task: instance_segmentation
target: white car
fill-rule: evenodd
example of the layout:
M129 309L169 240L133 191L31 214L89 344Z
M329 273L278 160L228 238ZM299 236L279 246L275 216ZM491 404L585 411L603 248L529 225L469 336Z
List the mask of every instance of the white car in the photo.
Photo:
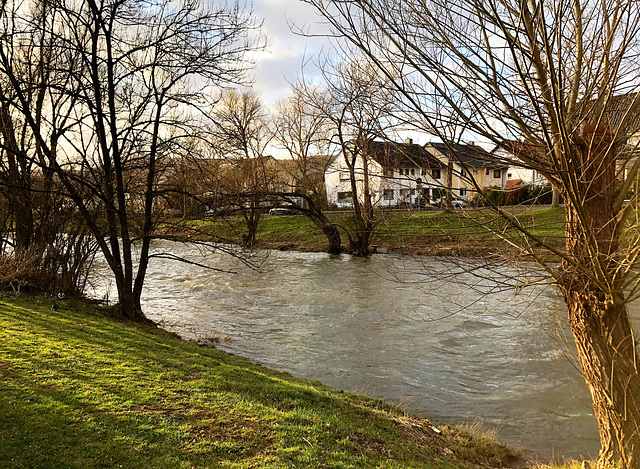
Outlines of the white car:
M288 215L292 215L296 213L296 210L292 208L286 207L278 207L274 208L271 208L268 213L273 216Z
M453 198L451 201L451 204L453 208L464 208L468 206L468 202L464 200L460 199ZM443 197L434 201L433 205L439 207L445 207L446 205L446 198Z

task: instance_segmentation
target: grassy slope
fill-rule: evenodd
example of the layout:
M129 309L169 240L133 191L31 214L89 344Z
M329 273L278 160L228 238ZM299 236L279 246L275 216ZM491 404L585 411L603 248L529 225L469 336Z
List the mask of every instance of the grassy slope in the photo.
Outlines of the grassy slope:
M496 467L513 460L512 452L485 437L471 437L468 433L446 426L436 432L428 421L405 417L400 410L378 400L333 390L324 385L266 369L246 360L180 340L161 330L116 321L106 317L106 311L73 302L60 302L59 311L50 311L51 303L42 299L0 297L0 466L49 468L70 467L170 467L356 467L472 467L476 465Z

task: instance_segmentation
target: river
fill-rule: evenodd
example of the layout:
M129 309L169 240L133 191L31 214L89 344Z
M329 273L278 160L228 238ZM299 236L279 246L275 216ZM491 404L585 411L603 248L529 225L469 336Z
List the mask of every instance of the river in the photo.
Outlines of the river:
M219 338L218 347L276 369L319 380L331 386L389 400L403 407L408 412L428 417L436 423L474 423L480 420L487 429L496 431L499 439L525 451L526 456L544 459L596 455L599 448L597 430L585 384L568 356L574 352L569 340L561 339L567 328L561 323L566 310L557 292L551 287L487 294L486 282L451 271L431 258L415 258L379 254L366 259L325 254L271 251L258 272L225 254L206 254L206 261L222 271L207 270L197 266L158 258L151 261L142 305L148 317L187 338ZM157 241L152 249L202 262L197 246Z

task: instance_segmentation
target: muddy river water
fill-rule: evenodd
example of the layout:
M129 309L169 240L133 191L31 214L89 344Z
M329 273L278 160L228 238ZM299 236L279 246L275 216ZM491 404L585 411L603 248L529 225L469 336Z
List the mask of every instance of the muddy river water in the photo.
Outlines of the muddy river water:
M485 427L496 431L499 439L542 459L598 454L599 442L586 388L571 359L573 348L561 320L567 311L553 287L530 289L515 294L514 289L488 294L483 280L457 272L429 258L410 258L392 255L376 255L366 259L317 253L269 252L259 272L249 268L226 254L206 254L206 261L223 271L206 270L198 266L153 258L148 274L143 306L147 316L183 336L202 339L220 338L219 347L270 367L319 380L331 386L389 400L416 414L427 416L437 423L483 422ZM153 250L202 261L199 250L193 245L157 242Z

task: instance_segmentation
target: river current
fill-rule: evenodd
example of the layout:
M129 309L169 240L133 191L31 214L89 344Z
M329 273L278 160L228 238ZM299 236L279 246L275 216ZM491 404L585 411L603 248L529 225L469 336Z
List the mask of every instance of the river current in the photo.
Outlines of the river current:
M525 451L526 456L544 459L596 455L600 445L586 387L572 360L573 347L562 320L567 311L553 287L538 287L515 294L513 287L490 295L487 281L455 271L431 258L412 258L393 255L375 255L366 259L320 253L267 252L258 272L226 254L202 254L196 245L156 242L153 253L167 253L215 266L214 270L161 258L151 259L142 305L148 317L182 336L202 340L218 338L218 347L262 364L300 376L317 379L333 387L387 399L414 414L422 415L437 423L477 423L496 432L499 439ZM103 295L105 285L98 280L96 294Z

